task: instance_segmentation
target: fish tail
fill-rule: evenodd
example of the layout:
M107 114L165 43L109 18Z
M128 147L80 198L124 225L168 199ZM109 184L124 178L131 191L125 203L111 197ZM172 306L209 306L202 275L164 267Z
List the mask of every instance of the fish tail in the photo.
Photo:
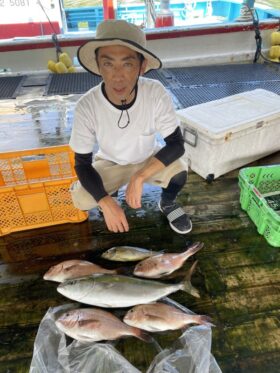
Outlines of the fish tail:
M185 258L185 260L196 253L197 252L203 248L204 244L205 243L198 242L196 242L193 244L183 253L182 254Z
M201 324L202 325L215 327L215 326L212 322L212 321L211 317L204 315L197 315L197 323Z
M182 285L181 289L186 292L198 298L200 297L199 292L191 283L191 278L194 271L197 265L198 261L195 261L191 267L182 283Z
M147 343L153 343L154 340L152 336L143 330L138 328L133 328L133 335L139 339Z

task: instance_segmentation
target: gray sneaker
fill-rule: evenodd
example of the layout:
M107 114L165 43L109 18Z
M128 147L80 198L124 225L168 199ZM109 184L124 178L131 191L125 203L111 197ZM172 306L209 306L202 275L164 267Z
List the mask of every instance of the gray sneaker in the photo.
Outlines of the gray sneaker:
M184 210L175 202L167 203L163 203L161 199L158 204L160 210L167 218L169 222L170 227L176 232L180 234L185 234L189 233L192 229L192 224L191 220Z

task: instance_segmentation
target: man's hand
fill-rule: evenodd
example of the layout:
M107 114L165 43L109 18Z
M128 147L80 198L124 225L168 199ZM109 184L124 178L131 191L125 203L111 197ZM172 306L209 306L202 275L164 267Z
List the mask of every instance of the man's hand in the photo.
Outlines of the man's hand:
M141 208L141 202L144 182L159 171L165 168L165 165L160 161L153 156L146 165L141 169L136 172L131 178L126 191L126 201L129 206L133 208Z
M106 225L107 225L108 230L116 233L121 232L125 232L129 231L129 227L125 214L123 210L114 199L110 196L105 196L99 201L99 205L102 209Z
M135 209L137 208L141 208L141 203L143 187L143 181L144 183L143 177L140 176L136 174L132 176L126 190L126 201L129 206Z

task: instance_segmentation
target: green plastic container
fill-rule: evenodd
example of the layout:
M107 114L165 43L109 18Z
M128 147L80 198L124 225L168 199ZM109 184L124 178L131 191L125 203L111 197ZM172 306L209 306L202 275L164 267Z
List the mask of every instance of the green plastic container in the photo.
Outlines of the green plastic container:
M272 166L250 167L241 169L239 173L240 201L242 209L246 211L256 226L259 234L263 235L269 244L275 247L280 247L280 211L278 210L279 206L280 190L280 165L270 165Z

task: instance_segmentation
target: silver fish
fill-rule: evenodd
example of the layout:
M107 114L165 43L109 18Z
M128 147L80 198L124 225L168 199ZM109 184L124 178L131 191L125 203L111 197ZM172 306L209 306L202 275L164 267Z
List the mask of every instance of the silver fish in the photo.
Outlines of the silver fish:
M101 255L103 259L107 259L113 261L123 261L121 262L130 261L137 261L159 254L159 252L152 251L147 249L143 248L128 246L117 246L109 249Z
M191 294L196 297L199 297L198 290L193 287L190 281L193 272L197 262L195 262L182 282L177 284L167 284L160 282L119 275L98 274L77 279L67 280L59 285L57 289L59 293L73 300L83 303L96 306L108 308L115 307L129 307L138 304L143 304L155 301L172 293L181 290Z
M116 270L109 270L102 267L91 262L82 260L68 260L60 263L52 267L47 271L43 277L46 280L58 282L62 282L66 280L85 276L98 273L116 274L119 272Z
M204 245L203 243L197 242L192 245L185 251L181 253L173 253L159 254L149 258L145 259L136 265L133 274L140 277L151 278L159 278L163 276L168 275L172 273L176 270L183 266L186 260L200 250Z
M124 323L111 313L106 311L94 308L81 308L68 311L62 314L55 322L56 326L63 332L69 336L77 340L86 342L89 341L114 340L124 336L134 336L147 342L151 341L151 337L147 334L138 328L132 327Z
M149 304L137 305L128 311L125 316L123 320L128 325L140 328L147 331L153 332L157 332L169 330L176 330L185 327L190 324L200 324L208 326L214 326L211 322L211 318L207 316L203 315L188 314L173 306L168 305L163 303L151 303Z

